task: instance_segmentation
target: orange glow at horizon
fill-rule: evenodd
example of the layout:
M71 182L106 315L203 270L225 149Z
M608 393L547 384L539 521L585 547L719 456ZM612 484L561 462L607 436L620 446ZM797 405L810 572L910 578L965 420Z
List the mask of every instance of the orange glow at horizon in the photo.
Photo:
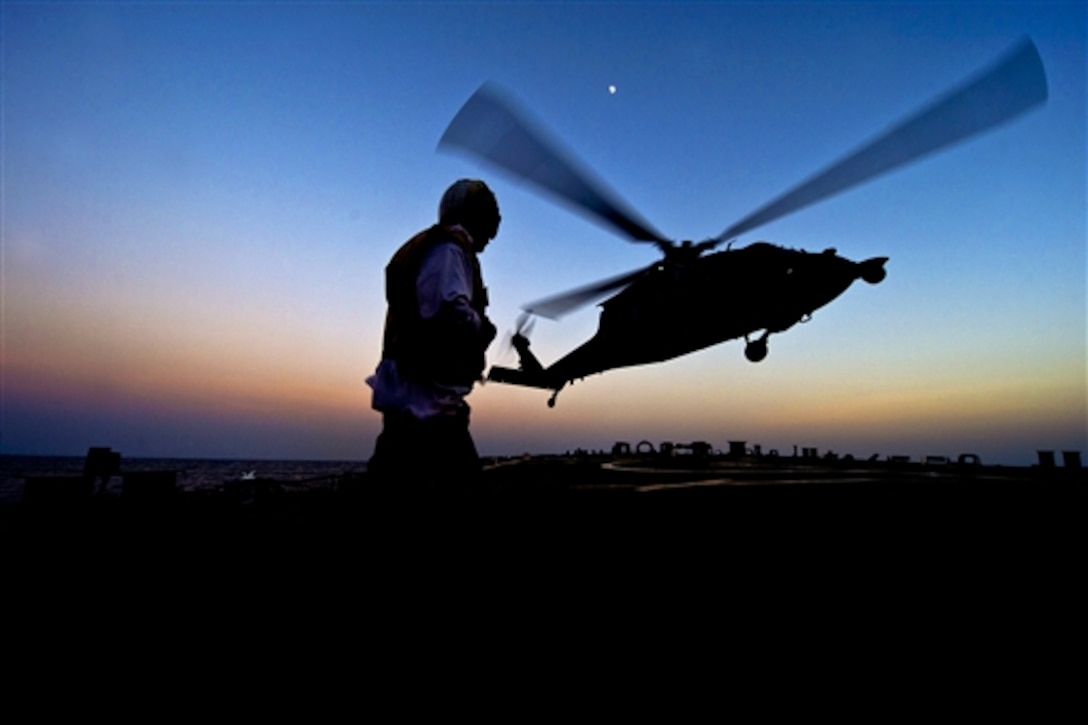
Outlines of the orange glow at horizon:
M931 379L904 379L880 389L855 391L848 376L812 377L780 382L771 389L744 381L680 380L662 370L659 388L630 385L631 376L619 370L562 390L555 409L547 408L548 391L487 386L473 394L474 426L483 435L501 437L526 424L524 398L530 398L531 426L541 439L566 440L572 448L589 439L606 446L617 440L684 441L705 440L722 449L729 439L743 439L776 447L820 441L840 441L836 446L853 445L860 448L846 452L864 453L864 446L916 440L1001 440L1041 446L1054 437L1085 429L1085 393L1051 381L1071 379L1066 365L1055 363L1036 378L1010 376L973 384L959 373Z
M7 315L3 364L6 385L26 396L84 402L134 399L161 409L267 410L287 413L300 409L348 413L366 405L358 359L326 355L326 347L309 340L288 339L277 327L275 321L228 313L215 315L195 304L188 306L192 314L185 322L174 322L160 310L136 306L111 313L82 304L78 295L55 292L52 304Z

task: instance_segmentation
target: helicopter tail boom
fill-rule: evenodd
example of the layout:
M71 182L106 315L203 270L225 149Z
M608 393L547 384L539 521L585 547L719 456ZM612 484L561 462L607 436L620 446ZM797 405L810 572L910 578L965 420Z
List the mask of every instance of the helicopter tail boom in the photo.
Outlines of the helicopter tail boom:
M487 380L506 384L510 384L543 389L555 390L557 388L552 381L539 373L535 373L521 369L515 369L498 366L492 366L488 373Z

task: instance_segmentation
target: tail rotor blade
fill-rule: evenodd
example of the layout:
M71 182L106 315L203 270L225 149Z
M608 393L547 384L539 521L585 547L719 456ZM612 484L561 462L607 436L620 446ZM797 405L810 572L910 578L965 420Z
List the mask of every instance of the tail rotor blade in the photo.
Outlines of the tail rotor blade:
M516 109L512 101L490 85L483 85L464 105L451 122L439 142L439 148L459 149L470 153L572 205L575 209L618 231L634 241L651 242L663 247L671 246L670 242L634 213L600 182L595 180L541 128Z
M1030 39L1026 39L989 69L944 96L844 158L726 229L715 241L724 241L836 194L886 172L997 126L1044 102L1048 95L1045 71L1039 53Z
M516 321L516 334L526 337L530 335L535 325L535 319L531 312L523 311L518 317Z
M515 338L519 337L528 339L531 334L535 324L535 317L529 311L524 311L518 315L515 324L515 328L513 332L508 332L504 337L503 342L500 348L501 352L499 357L504 358L508 357L510 352L515 350Z

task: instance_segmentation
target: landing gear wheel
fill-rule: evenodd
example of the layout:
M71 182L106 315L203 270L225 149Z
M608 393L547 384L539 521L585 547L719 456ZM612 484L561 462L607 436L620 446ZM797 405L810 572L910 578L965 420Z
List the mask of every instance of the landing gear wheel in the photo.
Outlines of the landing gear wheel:
M749 361L754 363L762 361L768 355L768 347L766 339L761 339L747 342L745 349L745 356Z

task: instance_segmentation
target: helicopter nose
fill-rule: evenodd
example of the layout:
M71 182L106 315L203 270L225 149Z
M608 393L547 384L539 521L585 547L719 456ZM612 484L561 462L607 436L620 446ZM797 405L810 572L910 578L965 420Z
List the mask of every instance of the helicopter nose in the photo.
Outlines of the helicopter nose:
M890 259L886 257L875 257L860 263L860 277L869 284L876 284L882 281L886 276L886 271L883 265Z

